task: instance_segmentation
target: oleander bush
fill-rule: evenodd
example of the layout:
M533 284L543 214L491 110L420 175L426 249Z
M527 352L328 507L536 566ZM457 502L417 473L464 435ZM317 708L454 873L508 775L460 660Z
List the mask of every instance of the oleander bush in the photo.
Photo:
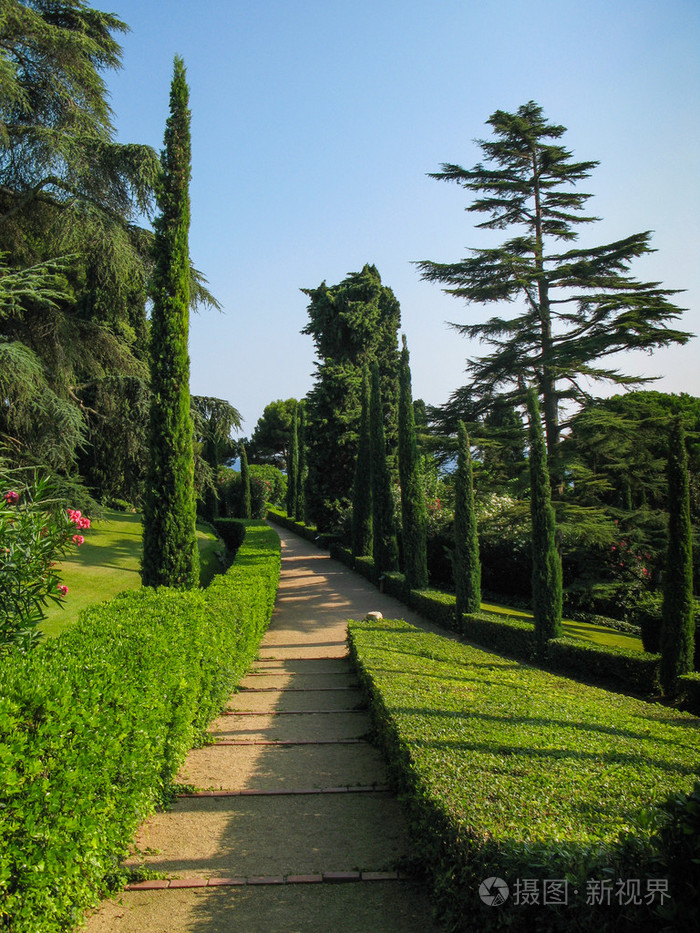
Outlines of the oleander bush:
M698 778L700 739L695 720L686 713L588 686L415 628L402 621L349 623L350 650L371 707L375 731L388 761L390 773L406 807L416 864L427 872L440 918L448 931L523 929L543 931L659 930L666 928L662 912L688 916L697 893L698 865L688 864L682 878L672 872L673 847L667 842L698 818L692 790ZM496 876L509 885L511 898L501 907L485 906L478 893L481 883ZM557 879L566 886L568 905L542 904L545 882ZM667 795L690 795L673 825L660 805ZM611 904L587 903L587 895L611 887ZM648 892L667 879L672 906L659 895L647 901ZM642 904L624 903L635 879L641 884ZM522 898L526 879L541 902L528 907Z
M205 590L185 592L166 588L137 590L85 611L73 628L27 655L6 659L0 672L0 928L17 933L53 933L71 929L104 889L104 879L116 870L140 822L167 798L169 786L187 752L222 706L254 655L271 616L279 574L279 538L261 521L249 522L234 564Z

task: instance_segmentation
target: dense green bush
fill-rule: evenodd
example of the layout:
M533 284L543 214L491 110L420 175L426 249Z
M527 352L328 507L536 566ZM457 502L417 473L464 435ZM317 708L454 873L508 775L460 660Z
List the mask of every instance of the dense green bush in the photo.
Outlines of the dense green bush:
M74 928L84 909L94 903L103 889L105 876L115 872L140 821L161 802L189 747L219 710L254 655L272 612L279 573L279 540L275 532L259 522L251 522L236 561L226 574L218 575L205 591L139 590L85 611L77 624L56 640L45 643L30 655L7 659L0 673L0 898L2 926L16 933L54 933Z
M697 716L700 716L700 673L695 672L690 674L682 675L679 679L679 692L682 698L683 704L683 708Z
M244 496L244 486L241 474L227 467L221 467L217 475L216 488L219 501L219 517L228 518L243 518L245 509ZM253 519L260 519L265 518L268 498L268 489L267 482L254 473L253 469L249 467L251 502L251 514Z
M320 546L319 534L315 526L297 522L287 516L286 511L273 506L269 506L267 512L267 518L274 523L282 527L292 531L305 539Z
M219 537L223 540L227 550L230 554L235 554L244 540L247 526L243 520L230 518L217 519L212 523Z
M694 835L685 840L683 874L670 870L674 839L690 827L697 831L697 801L679 805L672 824L656 806L668 793L685 794L695 783L700 739L688 714L581 684L415 628L402 621L349 623L350 649L371 708L374 726L407 815L415 864L426 871L446 931L509 929L548 931L657 931L665 928L655 906L644 901L647 880L669 879L670 897L680 918L698 895L686 882L696 870L686 856L693 857ZM527 878L541 898L544 883L554 878L567 883L568 906L517 903L516 894ZM491 877L502 877L510 887L510 899L501 907L484 906L479 896L480 884ZM619 903L615 893L618 880L640 879L642 904ZM586 903L590 881L612 886L611 904ZM670 839L664 847L659 840L665 832Z
M249 475L262 481L266 484L267 496L267 501L275 505L282 505L286 498L286 488L287 484L285 476L280 469L270 464L250 464L249 465Z

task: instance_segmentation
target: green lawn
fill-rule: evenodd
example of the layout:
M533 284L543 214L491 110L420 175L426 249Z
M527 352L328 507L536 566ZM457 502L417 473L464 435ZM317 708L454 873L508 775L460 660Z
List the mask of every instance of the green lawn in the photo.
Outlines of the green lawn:
M580 638L605 647L617 647L631 650L644 651L641 638L619 632L613 629L598 625L563 619L563 634L570 637ZM517 610L495 604L482 603L481 610L498 615L504 615L527 621L532 621L534 617L531 613L524 610Z
M127 513L105 510L105 518L94 522L85 535L84 543L60 564L62 581L70 589L62 605L50 604L46 609L46 618L40 627L45 636L54 637L77 620L80 611L88 606L111 598L121 592L140 587L140 560L142 533L141 514ZM201 584L206 585L220 566L216 552L222 551L222 546L209 526L197 525L197 536L202 569Z

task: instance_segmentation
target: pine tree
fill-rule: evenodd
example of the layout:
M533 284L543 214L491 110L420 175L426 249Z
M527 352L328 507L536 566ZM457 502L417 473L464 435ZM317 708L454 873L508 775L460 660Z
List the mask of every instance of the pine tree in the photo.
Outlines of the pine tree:
M371 458L370 417L370 388L368 371L366 366L363 373L361 421L353 488L352 511L352 556L370 556L373 550Z
M163 177L158 194L160 213L155 222L155 262L151 327L151 360L150 462L144 501L144 527L142 569L142 583L149 586L166 585L188 588L199 584L199 560L195 528L193 425L190 409L188 339L190 288L190 270L188 240L190 214L189 191L190 169L190 117L185 69L182 59L176 56L170 98L170 113L165 130L165 148L162 154Z
M306 522L306 486L308 475L308 471L306 455L306 422L305 405L302 400L298 406L298 463L297 474L298 474L297 485L296 522Z
M458 451L457 468L455 476L455 513L454 524L455 546L453 562L454 579L456 591L456 611L458 622L463 614L478 612L481 604L481 570L473 485L473 476L469 437L464 422L458 422Z
M468 364L475 396L486 400L504 389L521 401L521 384L537 384L542 396L550 465L555 475L560 437L559 405L564 400L586 401L588 379L597 379L624 385L644 383L600 364L604 358L626 349L648 349L687 342L691 335L667 327L683 311L667 299L676 292L660 288L658 283L641 283L626 273L632 260L650 253L650 232L637 233L615 242L587 249L552 250L552 241L570 242L578 238L575 226L599 219L580 214L591 195L571 190L578 182L588 177L597 161L574 162L571 153L558 142L567 128L547 123L541 107L531 101L513 114L497 110L488 120L496 138L478 141L486 159L469 170L449 163L430 177L455 183L477 195L467 210L488 215L479 228L498 230L515 227L514 236L495 248L473 249L469 258L448 265L425 260L418 264L425 279L446 284L446 291L474 305L522 300L522 309L511 315L468 325L452 325L462 334L491 345L493 352Z
M392 497L390 475L387 463L384 421L384 411L382 401L378 366L374 362L371 367L370 425L372 500L373 548L374 569L377 576L386 571L394 571L398 569L398 549L396 537L393 501Z
M399 407L398 448L402 514L404 575L408 589L422 589L428 586L427 555L427 531L425 501L422 479L421 462L417 445L409 357L405 336L403 335L399 379Z
M252 505L250 475L246 448L245 444L241 444L240 453L240 468L242 495L242 519L252 519Z
M670 434L667 466L669 511L668 544L663 597L661 640L661 678L664 692L671 695L675 692L678 677L693 670L694 662L694 627L692 541L688 465L685 434L680 417L675 417Z
M561 560L556 546L554 510L551 501L551 490L547 462L546 448L536 391L532 388L528 393L530 456L530 496L532 527L532 593L536 636L541 647L547 640L562 635L562 571Z
M296 404L292 416L289 449L289 453L287 465L287 516L294 519L296 514L298 493L298 428L297 417L298 406Z

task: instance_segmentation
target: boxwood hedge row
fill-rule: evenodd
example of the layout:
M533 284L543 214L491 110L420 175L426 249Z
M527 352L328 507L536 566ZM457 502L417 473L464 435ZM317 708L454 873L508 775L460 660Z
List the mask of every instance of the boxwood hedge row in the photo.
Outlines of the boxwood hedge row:
M218 711L254 655L271 615L279 576L280 554L278 535L262 522L249 522L234 564L205 590L190 592L141 589L87 610L74 628L28 655L5 658L0 673L0 928L17 933L49 933L71 929L105 888L105 879L116 872L139 823L162 802L185 754Z
M407 814L416 866L426 871L442 923L448 931L511 929L547 931L651 931L696 928L698 920L700 793L698 758L700 739L693 718L685 713L586 685L420 630L403 621L349 622L350 649L370 705L374 727ZM504 904L493 903L494 879L503 879L510 891ZM662 804L671 793L669 813Z

